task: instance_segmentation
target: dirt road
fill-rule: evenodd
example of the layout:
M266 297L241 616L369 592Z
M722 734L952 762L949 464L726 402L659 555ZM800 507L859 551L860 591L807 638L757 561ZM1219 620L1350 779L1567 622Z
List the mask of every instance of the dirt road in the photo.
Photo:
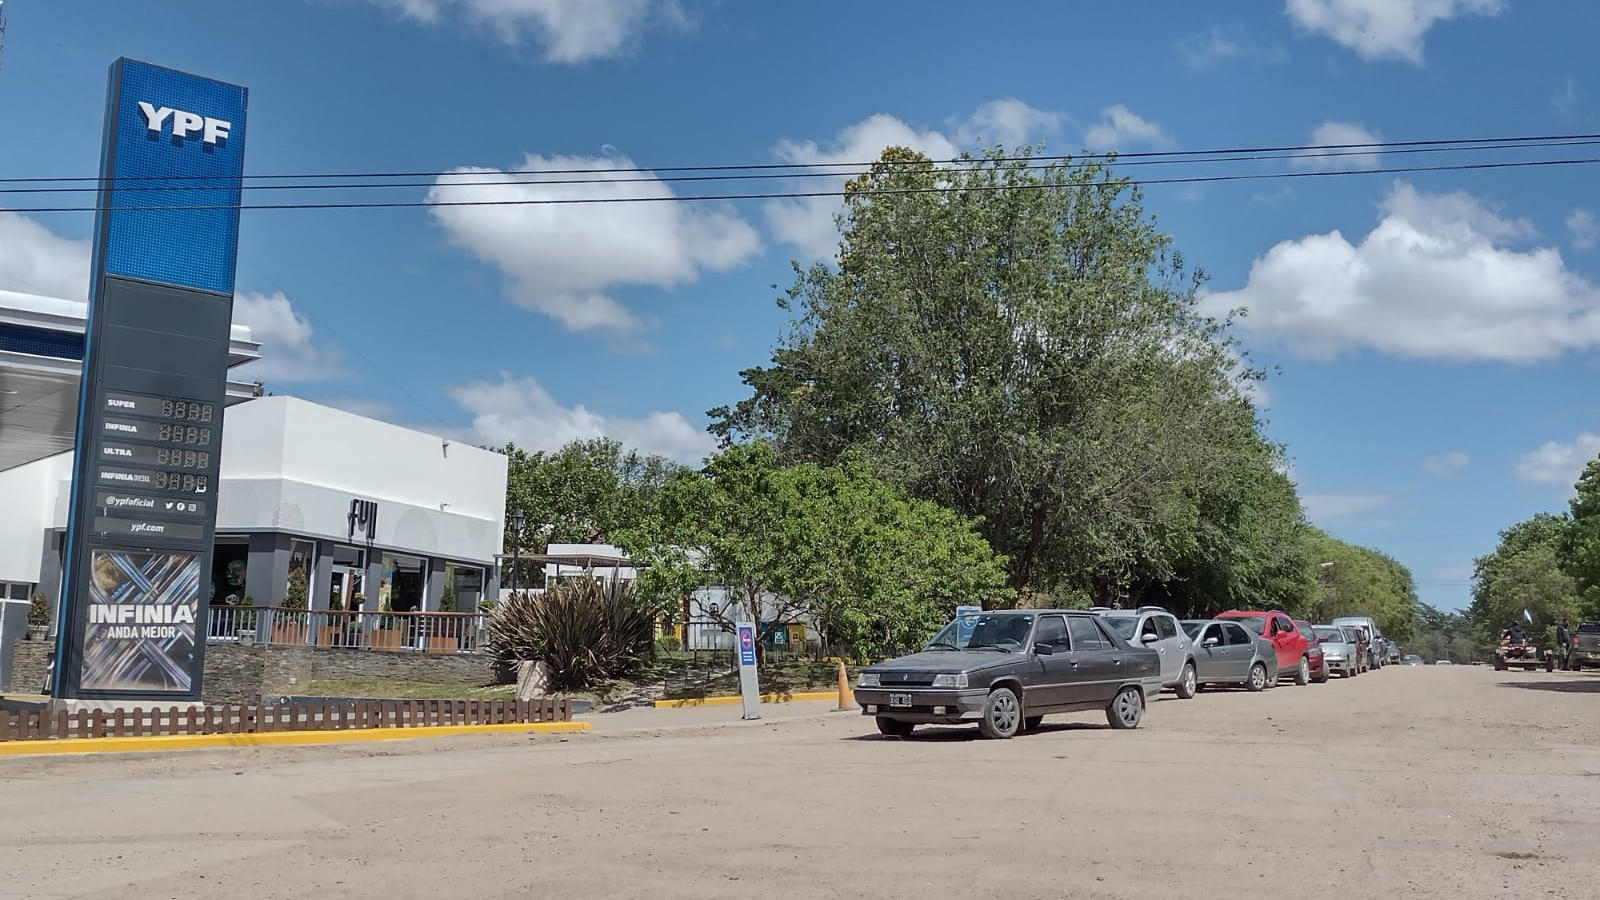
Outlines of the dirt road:
M705 726L708 716L639 716L630 730L608 722L587 737L479 739L285 750L213 751L140 758L0 760L0 897L394 897L1075 897L1594 897L1599 879L1600 675L1496 673L1486 668L1391 667L1347 682L1157 701L1137 732L1110 732L1100 716L1084 715L1009 742L980 741L970 729L931 730L918 740L886 741L860 716L791 707L782 721Z

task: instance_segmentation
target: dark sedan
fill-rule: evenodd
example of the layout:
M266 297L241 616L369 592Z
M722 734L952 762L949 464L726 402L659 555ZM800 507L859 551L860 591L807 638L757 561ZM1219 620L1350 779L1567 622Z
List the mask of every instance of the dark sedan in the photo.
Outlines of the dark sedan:
M1156 652L1129 644L1092 613L1060 610L1016 610L964 615L949 624L919 653L869 666L861 671L854 697L865 715L873 716L880 731L887 736L907 737L918 724L955 724L976 722L985 738L1006 738L1037 727L1045 715L1103 709L1112 728L1137 728L1145 705L1144 683L1159 676L1159 658Z

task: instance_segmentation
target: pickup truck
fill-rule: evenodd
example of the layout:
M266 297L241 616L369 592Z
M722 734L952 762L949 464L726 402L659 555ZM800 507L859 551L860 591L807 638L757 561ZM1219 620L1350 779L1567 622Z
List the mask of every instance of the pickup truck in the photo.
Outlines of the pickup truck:
M1571 645L1567 650L1568 654L1567 659L1569 669L1575 671L1581 670L1585 666L1600 666L1600 622L1582 622L1577 627L1571 639Z

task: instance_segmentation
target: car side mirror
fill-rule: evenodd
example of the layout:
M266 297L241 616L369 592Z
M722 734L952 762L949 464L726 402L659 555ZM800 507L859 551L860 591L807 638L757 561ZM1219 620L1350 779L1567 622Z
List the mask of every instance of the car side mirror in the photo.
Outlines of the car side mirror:
M1034 652L1038 655L1053 655L1055 651L1054 645L1047 643L1036 643L1034 646Z
M1202 645L1203 648L1211 648L1219 645L1219 640L1214 637L1208 637L1203 640Z
M1158 634L1152 632L1148 632L1141 635L1140 638L1141 643L1149 643L1160 639Z

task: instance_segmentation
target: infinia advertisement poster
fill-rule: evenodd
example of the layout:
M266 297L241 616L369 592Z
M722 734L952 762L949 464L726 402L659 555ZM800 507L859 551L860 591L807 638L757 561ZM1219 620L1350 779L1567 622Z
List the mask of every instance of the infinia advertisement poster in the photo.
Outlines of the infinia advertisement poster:
M196 629L201 577L199 556L195 553L94 550L91 555L90 595L83 646L82 688L95 691L182 692L190 690L191 661L196 647Z

